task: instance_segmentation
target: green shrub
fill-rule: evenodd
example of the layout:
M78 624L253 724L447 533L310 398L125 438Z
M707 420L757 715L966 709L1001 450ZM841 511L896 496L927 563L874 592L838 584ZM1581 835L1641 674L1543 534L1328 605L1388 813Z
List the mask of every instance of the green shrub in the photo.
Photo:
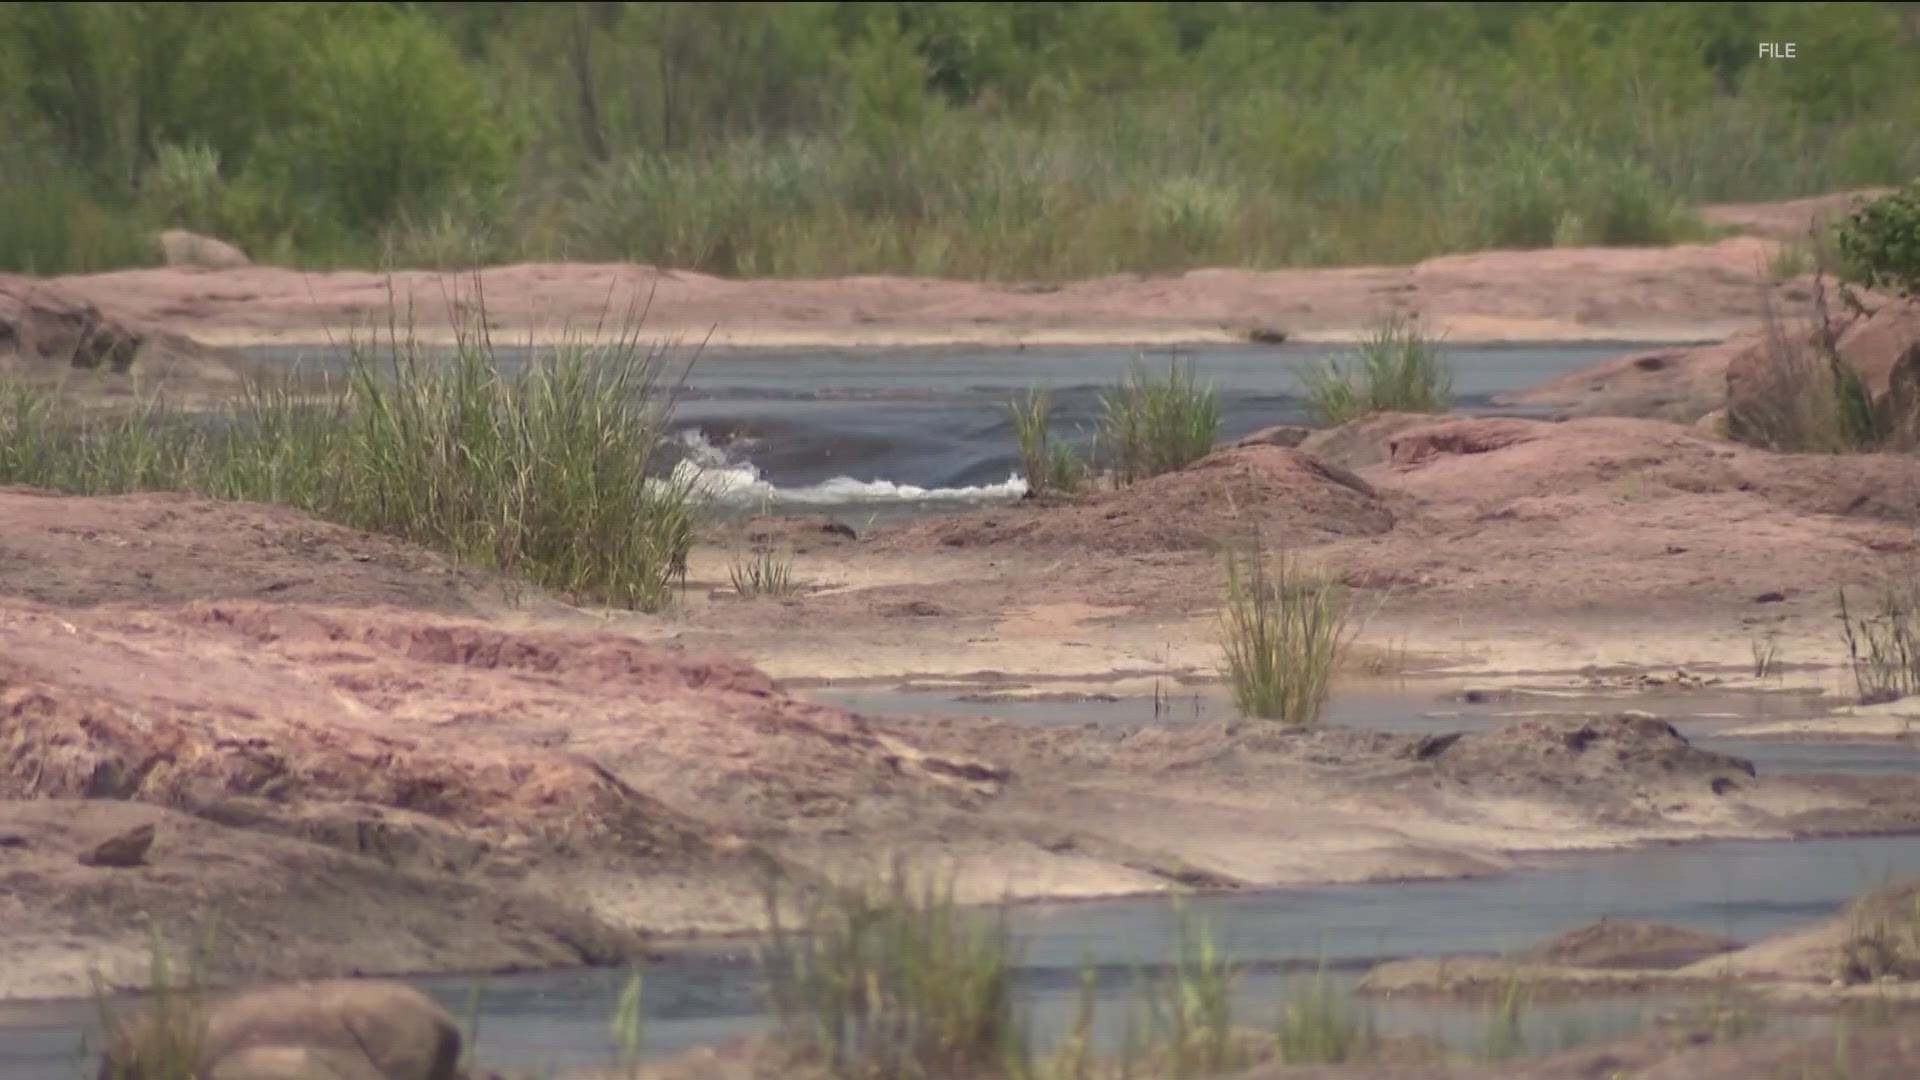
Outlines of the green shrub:
M85 181L54 159L24 152L0 152L0 270L48 275L99 271L157 263L159 252L147 228L136 213L96 198Z
M1859 206L1838 228L1836 240L1843 264L1855 279L1870 288L1882 288L1909 298L1920 296L1920 181L1913 181L1897 192Z
M1227 590L1220 632L1228 676L1237 710L1244 716L1306 726L1316 721L1325 702L1337 663L1345 647L1346 602L1340 585L1329 577L1308 572L1287 552L1269 554L1257 540L1248 549L1228 548L1225 558Z
M1120 483L1129 483L1182 468L1211 452L1218 434L1220 415L1216 390L1197 382L1191 366L1172 362L1164 379L1155 379L1136 363L1118 386L1103 395L1098 437L1103 457Z
M1352 357L1328 359L1322 367L1308 369L1303 375L1309 411L1324 424L1337 425L1380 411L1444 413L1451 404L1452 373L1435 340L1426 335L1414 319L1394 316L1369 332Z

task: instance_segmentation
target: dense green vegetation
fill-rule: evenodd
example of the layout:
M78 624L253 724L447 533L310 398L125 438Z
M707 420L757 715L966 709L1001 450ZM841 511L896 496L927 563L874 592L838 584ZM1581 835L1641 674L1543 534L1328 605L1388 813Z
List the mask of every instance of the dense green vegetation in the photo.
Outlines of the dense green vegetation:
M160 398L143 398L127 410L75 411L54 390L0 380L0 484L22 483L78 495L180 490L218 499L279 503L337 523L429 545L469 563L508 572L561 594L618 607L657 610L671 602L673 582L681 580L706 491L682 474L664 480L648 474L669 420L678 378L666 353L641 346L628 334L612 344L545 349L519 370L502 361L484 334L464 336L451 363L436 364L417 340L396 336L381 349L356 342L340 393L304 396L283 384L256 384L212 414L196 413Z
M236 240L256 258L312 266L561 258L634 259L727 274L793 275L885 271L993 277L1053 277L1198 265L1307 265L1410 258L1480 246L1669 241L1696 228L1681 208L1701 201L1768 198L1910 179L1920 171L1920 5L1884 3L1084 3L285 3L12 3L0 9L0 267L53 273L151 261L153 228L182 226ZM1794 60L1760 60L1759 41L1794 42Z

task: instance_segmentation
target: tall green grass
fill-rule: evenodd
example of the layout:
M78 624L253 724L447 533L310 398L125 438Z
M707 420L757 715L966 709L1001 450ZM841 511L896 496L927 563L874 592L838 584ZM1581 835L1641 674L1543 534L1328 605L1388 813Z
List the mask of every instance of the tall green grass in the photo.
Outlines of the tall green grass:
M1125 484L1180 469L1211 452L1218 435L1220 414L1216 389L1197 380L1192 365L1172 361L1164 378L1156 377L1137 362L1119 384L1103 394L1097 437L1103 457L1118 482Z
M192 413L155 396L116 412L69 414L54 390L0 385L0 483L26 483L84 495L167 490L293 506L333 522L426 544L469 563L505 571L566 595L642 610L661 609L690 546L704 499L691 481L650 475L675 396L668 356L626 334L610 344L539 349L525 368L514 371L484 334L463 334L448 358L395 331L386 346L354 345L344 383L315 394L284 384L255 384L216 414Z
M1326 699L1337 663L1345 648L1347 612L1344 591L1334 578L1310 571L1286 551L1270 552L1257 540L1252 545L1229 547L1225 553L1226 599L1219 627L1227 674L1237 710L1244 716L1304 726L1316 722Z
M1219 1076L1246 1066L1245 1049L1235 1038L1233 997L1236 972L1207 925L1176 903L1176 930L1171 969L1161 978L1144 980L1142 999L1145 1021L1126 1057L1144 1062L1154 1076L1180 1080Z
M1372 1021L1366 1010L1356 1005L1348 994L1330 983L1323 965L1306 986L1289 991L1282 1011L1277 1046L1281 1060L1288 1064L1339 1064L1357 1059L1366 1051L1373 1038Z
M1350 357L1329 359L1321 366L1302 373L1309 411L1324 424L1336 425L1378 412L1443 413L1451 404L1452 374L1449 366L1440 353L1438 341L1424 333L1415 319L1395 316L1372 328Z
M1051 398L1046 389L1034 388L1023 401L1015 401L1009 407L1022 474L1026 478L1029 494L1036 497L1075 494L1086 484L1090 470L1088 462L1070 447L1054 441L1050 428Z
M888 875L862 883L829 886L800 895L798 915L791 924L782 916L783 898L777 884L766 892L770 934L764 957L771 981L772 999L782 1039L833 1076L853 1080L926 1080L1023 1075L1028 1066L1026 1039L1013 1006L1012 981L1018 955L1003 916L968 912L955 903L950 886L915 876L897 863Z

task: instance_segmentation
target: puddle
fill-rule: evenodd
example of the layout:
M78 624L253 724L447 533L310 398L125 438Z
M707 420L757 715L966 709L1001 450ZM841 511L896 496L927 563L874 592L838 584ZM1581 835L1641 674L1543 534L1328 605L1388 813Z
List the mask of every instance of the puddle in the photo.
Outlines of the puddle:
M1765 719L1802 718L1818 714L1816 706L1804 695L1757 691L1692 691L1615 696L1530 694L1475 702L1445 699L1441 692L1410 690L1398 693L1373 691L1335 696L1327 706L1324 723L1402 734L1418 735L1485 728L1527 716L1605 715L1630 708L1669 718L1696 746L1749 759L1761 773L1835 773L1861 775L1920 775L1920 743L1809 741L1716 737L1715 730ZM1159 701L1140 697L1035 700L992 696L968 697L914 690L815 688L803 695L869 715L980 716L1036 724L1137 726L1152 723L1215 722L1235 716L1230 700L1220 687L1181 687Z

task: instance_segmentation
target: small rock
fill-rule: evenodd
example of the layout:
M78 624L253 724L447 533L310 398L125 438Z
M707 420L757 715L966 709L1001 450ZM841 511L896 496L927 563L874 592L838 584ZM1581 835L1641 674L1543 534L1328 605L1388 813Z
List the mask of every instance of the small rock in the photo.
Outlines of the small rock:
M1768 591L1753 597L1752 602L1758 604L1767 604L1783 602L1786 598L1783 592L1776 591Z
M914 600L892 605L885 610L888 615L926 618L943 617L949 614L948 610L933 602L925 600Z
M249 258L237 247L224 241L183 230L165 230L158 237L167 266L216 270L243 268L252 265Z
M22 835L15 833L0 833L0 849L19 849L28 847L27 839Z
M1288 332L1280 328L1268 326L1257 326L1247 331L1247 340L1252 343L1261 344L1284 344L1288 339Z
M1293 425L1276 425L1258 430L1236 441L1233 445L1237 447L1245 447L1261 445L1272 445L1290 449L1298 447L1313 433L1309 428Z
M148 823L112 837L77 857L81 865L97 867L128 868L143 864L156 836L156 826L152 823Z

